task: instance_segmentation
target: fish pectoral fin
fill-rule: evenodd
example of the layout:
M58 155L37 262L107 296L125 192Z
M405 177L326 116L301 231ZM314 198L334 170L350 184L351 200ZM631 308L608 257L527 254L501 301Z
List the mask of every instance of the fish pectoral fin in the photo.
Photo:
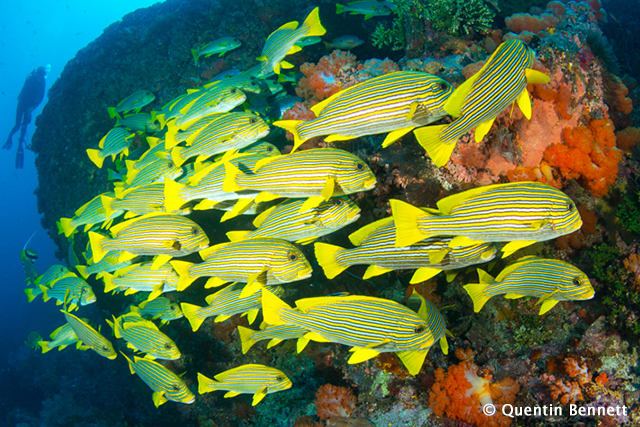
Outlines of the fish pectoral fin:
M512 293L508 293L504 295L504 298L509 299L517 299L525 297L526 296L522 294Z
M331 341L319 334L315 332L308 332L302 337L309 341L324 342L331 342Z
M282 69L289 69L294 68L294 65L286 61L281 61L280 64L279 64Z
M296 53L302 50L302 47L294 44L289 50L287 53L287 55L291 55ZM285 68L287 67L282 67Z
M414 126L410 126L405 128L399 129L388 133L385 139L382 143L382 148L385 148L392 144L414 129Z
M495 119L496 118L492 118L492 119L487 120L477 125L475 129L475 139L476 143L478 143L482 141L484 137L489 131Z
M556 305L556 304L560 301L551 299L546 299L542 304L540 310L539 315L543 315Z
M410 281L410 284L414 284L418 283L423 282L439 274L442 270L437 268L425 267L421 267L416 270L413 275Z
M355 348L355 347L349 350L353 352L347 363L350 364L355 364L360 363L375 357L381 353L376 350L368 348Z
M516 100L518 106L526 118L530 121L532 112L531 101L528 92L525 88L519 95Z
M439 264L450 251L449 247L444 249L436 250L428 250L427 253L429 257L429 260L430 264Z
M225 398L229 398L234 397L239 395L240 393L233 391L227 391L229 392L225 393L223 397Z
M363 280L365 280L375 276L381 275L391 271L393 271L393 269L391 269L380 267L376 265L370 265L365 272L363 276Z
M427 354L427 351L422 351L413 350L409 351L404 351L396 352L396 354L404 364L408 371L412 375L417 375L421 369Z
M410 106L410 110L405 117L405 121L406 119L408 121L412 119L420 104L418 101L413 101Z
M158 407L166 402L167 402L167 398L164 396L164 392L154 392L153 395L153 401L155 406Z
M267 386L264 386L254 394L252 402L252 406L254 406L260 402L266 395L268 390Z
M540 84L545 84L550 82L550 77L542 72L532 69L526 68L525 73L527 83Z
M301 206L298 212L301 213L305 212L317 207L325 200L323 196L312 196L307 199Z
M555 291L547 293L540 298L536 304L536 305L544 303L547 300L560 291L556 290Z
M507 257L515 252L520 249L536 243L536 240L523 240L521 241L513 241L506 244L502 249L503 254L503 258Z
M334 194L336 181L335 180L335 176L331 175L332 176L328 176L324 187L321 193L321 195L324 200L324 201L328 201Z

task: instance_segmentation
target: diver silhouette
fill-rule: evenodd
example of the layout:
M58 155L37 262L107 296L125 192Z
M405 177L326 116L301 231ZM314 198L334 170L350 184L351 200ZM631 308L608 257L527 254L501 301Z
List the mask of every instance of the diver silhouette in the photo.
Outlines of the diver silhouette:
M18 97L18 104L16 114L16 121L14 126L10 132L6 142L2 148L9 149L12 147L12 138L19 128L21 128L19 142L16 154L15 167L20 170L23 166L24 160L24 150L23 146L27 127L31 120L31 115L34 109L42 102L45 92L45 83L46 75L50 68L48 64L46 68L42 66L32 71L26 80ZM31 148L29 143L26 148Z

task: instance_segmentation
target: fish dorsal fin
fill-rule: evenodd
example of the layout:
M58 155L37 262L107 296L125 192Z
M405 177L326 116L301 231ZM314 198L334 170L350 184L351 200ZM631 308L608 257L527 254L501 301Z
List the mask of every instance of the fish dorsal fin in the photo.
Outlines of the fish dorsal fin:
M429 260L430 264L434 265L435 264L439 264L450 251L450 249L448 248L442 248L444 249L436 250L429 250L427 251L429 258Z
M274 31L279 31L285 29L295 30L298 26L299 25L298 21L292 21L284 24L276 30Z
M161 215L166 215L166 212L158 212L154 211L130 220L122 222L111 227L109 230L112 234L112 235L117 236L118 233L135 222L148 218Z
M349 350L353 352L347 363L350 364L355 364L360 363L375 357L381 353L375 349L369 348L353 348Z
M284 157L284 155L275 155L277 156L266 157L259 160L256 163L253 170L254 173L258 173L261 168L268 164L273 162L274 161Z
M230 242L222 242L224 243L217 244L201 250L199 251L199 255L205 260L212 254L219 250L223 247L230 244Z
M337 302L345 300L345 297L333 297L329 296L327 297L323 297L307 298L301 299L296 301L296 308L305 314L309 310L317 306L336 303Z
M416 270L410 280L410 284L413 284L423 282L439 274L443 270L429 267L421 267Z
M528 92L525 88L518 96L516 100L518 106L526 118L530 121L532 112L531 101Z
M538 242L534 240L522 240L518 241L513 241L506 244L502 249L503 254L503 258L509 256L515 252L520 249L536 243Z
M475 129L475 139L476 143L478 143L482 141L484 137L489 131L495 119L496 118L492 118L490 119L485 121L477 125Z
M523 266L532 261L530 260L524 260L520 259L504 268L498 275L495 279L496 282L501 282L509 275L514 271L519 268L523 268Z
M527 68L525 71L525 75L528 83L539 84L545 84L550 82L550 78L548 75L536 70Z
M240 241L245 239L248 234L252 232L251 231L245 230L239 230L237 231L231 231L226 233L227 238L232 242Z
M361 244L364 239L370 235L376 230L388 224L393 221L393 217L388 217L376 221L363 227L362 227L348 236L349 239L353 245L358 246Z
M477 271L479 278L480 283L483 284L492 284L496 282L498 280L485 271L479 268L478 267ZM504 271L507 269L503 270Z
M215 376L214 377L215 380L219 381L223 381L233 374L240 373L248 369L257 368L255 367L260 367L260 365L252 364L247 364L234 368L230 369L219 374Z
M551 299L546 299L542 304L540 310L539 315L543 315L556 305L556 304L560 301Z
M452 209L467 200L478 195L497 188L502 187L506 185L513 185L509 183L510 184L495 184L487 186L479 187L459 193L448 196L438 201L437 204L439 211L444 215L449 215Z
M258 228L263 224L266 219L278 206L272 206L264 211L255 218L253 222L253 226L257 228Z
M319 117L322 111L332 102L338 98L343 94L344 94L344 91L341 91L335 94L334 94L328 98L311 107L311 111L317 116Z
M413 350L409 351L404 351L396 352L396 354L404 364L408 371L412 375L417 375L421 369L427 354L427 351L422 351Z
M462 107L466 98L470 92L474 83L478 79L479 71L455 89L448 99L444 105L444 110L450 115L454 117L460 117L462 113L461 112Z

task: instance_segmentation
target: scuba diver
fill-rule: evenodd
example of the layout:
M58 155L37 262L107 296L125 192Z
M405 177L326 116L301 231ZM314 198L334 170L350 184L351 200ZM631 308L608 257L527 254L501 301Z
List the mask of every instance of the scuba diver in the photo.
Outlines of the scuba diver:
M46 76L51 66L47 65L46 67L41 66L31 72L27 78L18 97L18 104L16 114L16 123L10 132L6 142L2 148L9 149L12 147L12 137L20 127L21 129L18 148L17 148L15 165L16 169L22 169L24 160L24 150L23 146L25 139L26 129L31 120L31 114L36 107L42 102L45 92L45 82ZM30 150L30 144L26 147Z

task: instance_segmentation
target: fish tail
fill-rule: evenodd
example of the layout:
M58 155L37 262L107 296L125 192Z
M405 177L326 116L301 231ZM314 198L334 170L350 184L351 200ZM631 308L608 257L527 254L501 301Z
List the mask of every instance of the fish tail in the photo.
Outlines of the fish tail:
M179 167L186 161L186 159L183 155L184 147L180 147L176 146L172 148L171 153L171 158L176 166Z
M324 41L323 42L325 46L327 50L328 48L328 50L332 48L334 46L331 43Z
M96 149L87 149L86 151L90 159L98 168L102 168L104 160L104 158L100 156L100 151Z
M28 302L32 302L37 296L38 295L33 293L34 289L32 288L25 288L24 291L27 297L28 301Z
M172 126L167 128L167 131L165 135L165 150L169 150L176 146L178 142L175 137L178 131L179 130L177 126Z
M197 64L198 58L199 57L198 52L196 49L191 49L191 52L194 60L194 64L198 65Z
M484 291L488 285L480 283L481 284L469 284L464 286L465 291L468 293L472 300L474 305L474 312L479 312L485 304L490 298L485 295Z
M340 4L336 4L336 14L342 14L344 11L344 5Z
M164 193L164 207L167 212L173 212L179 210L187 201L180 197L180 191L186 188L186 186L182 184L178 183L171 179L165 178Z
M188 287L196 278L189 275L189 268L194 264L189 262L181 261L171 261L170 263L175 271L179 276L179 283L176 291L182 291Z
M304 123L304 121L296 120L281 120L273 123L273 125L277 126L284 129L292 134L294 138L294 144L293 149L290 151L293 152L300 146L307 140L302 140L299 135L297 128L300 124Z
M108 107L108 112L111 119L115 118L120 119L120 117L118 113L116 112L115 107Z
M291 307L266 288L262 287L262 301L263 317L266 324L273 325L285 325L287 323L281 319L280 314L281 310L287 310L291 311Z
M442 167L448 162L456 145L456 141L448 142L444 142L440 137L441 132L446 129L449 125L440 125L438 126L428 126L414 130L414 134L419 144L423 147L437 167Z
M320 21L319 12L319 7L315 7L305 20L304 23L309 26L309 32L304 37L315 36L321 36L326 33L326 29L322 25Z
M49 288L48 288L43 285L39 285L40 288L42 292L43 297L43 301L46 302L51 298L48 296L48 292Z
M111 204L113 201L115 199L105 195L102 195L100 198L104 209L105 211L105 217L108 218L113 214L113 211L111 207Z
M43 354L51 350L51 349L49 346L50 341L38 341L37 344L41 347L42 351L42 355Z
M226 233L227 238L232 242L241 241L239 240L244 240L246 237L250 232L251 231L247 231L244 230L240 231L231 231Z
M245 175L235 166L226 160L224 163L225 169L225 178L223 182L223 191L228 192L235 192L241 190L241 187L237 183L237 177Z
M72 218L61 218L59 222L59 227L65 235L65 237L69 237L74 231L75 230L75 226L71 225Z
M242 326L238 326L238 332L240 336L242 348L242 354L246 354L249 349L257 342L252 339L254 331L251 329Z
M334 245L319 242L314 245L315 256L318 262L323 269L325 275L328 279L332 279L338 275L348 267L339 264L336 258L337 254L345 248Z
M102 243L108 239L107 237L95 232L91 231L87 234L89 234L90 244L92 252L93 258L93 262L96 263L100 261L105 255L105 251L102 248Z
M110 292L116 289L116 287L113 283L113 275L105 272L104 273L102 278L104 282L104 291L105 293Z
M428 215L420 209L400 200L390 199L390 203L396 229L395 247L402 247L409 246L422 240L428 237L418 226L418 220Z
M202 308L192 304L185 303L181 303L180 305L183 313L191 325L193 332L197 331L205 319L198 314L198 310Z
M199 394L203 394L209 392L214 391L219 389L218 382L209 378L198 372L197 377L198 375L198 390Z
M81 265L76 265L76 269L85 280L87 279L89 275L87 272L87 266Z

